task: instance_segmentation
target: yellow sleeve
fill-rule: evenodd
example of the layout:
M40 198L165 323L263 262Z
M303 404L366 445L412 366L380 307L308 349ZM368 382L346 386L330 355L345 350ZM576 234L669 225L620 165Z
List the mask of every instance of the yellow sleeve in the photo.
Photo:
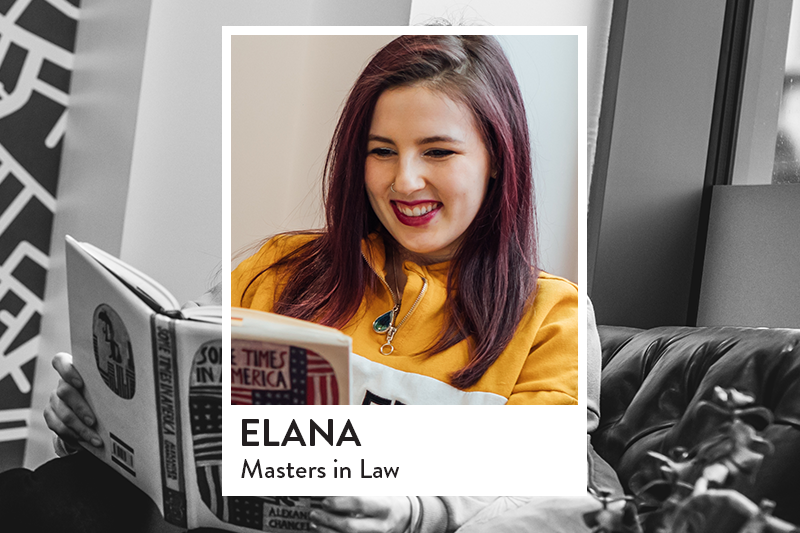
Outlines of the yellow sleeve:
M524 326L533 330L533 341L527 358L517 382L507 404L531 404L548 405L559 404L576 405L578 401L578 290L576 285L564 279L542 273L533 306L533 318Z
M231 306L249 308L267 312L271 312L275 301L286 281L285 276L269 267L316 236L312 235L279 235L272 238L267 242L254 254L242 262L231 274Z

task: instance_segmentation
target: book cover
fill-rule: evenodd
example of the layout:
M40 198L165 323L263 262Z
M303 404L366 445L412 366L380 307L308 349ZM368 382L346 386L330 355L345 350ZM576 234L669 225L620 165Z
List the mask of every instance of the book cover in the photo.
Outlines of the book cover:
M270 313L266 313L249 309L231 308L231 404L236 405L270 404L293 405L347 405L349 401L349 364L352 342L351 338L335 329Z
M85 447L150 496L167 521L184 528L211 527L240 532L264 531L275 533L310 530L308 515L323 499L312 497L223 497L221 489L222 447L222 324L220 307L194 307L181 310L175 298L156 281L96 247L67 237L67 275L73 362L85 382L84 394L97 419L96 431L104 442L103 448ZM250 395L251 403L346 404L348 399L350 338L335 330L279 316L247 310L233 310L233 346L240 351L239 391L242 396ZM303 375L303 386L290 383ZM251 401L261 393L261 400Z
M182 473L183 453L181 434L179 378L177 365L179 358L174 321L166 312L176 315L177 306L162 294L155 295L150 291L149 300L138 294L134 271L129 269L123 274L109 270L116 265L92 247L67 237L68 290L73 363L85 382L84 394L97 419L96 430L105 445L99 449L87 446L89 450L150 496L157 504L167 520L178 525L186 525L186 490ZM220 324L197 323L208 339L221 338Z

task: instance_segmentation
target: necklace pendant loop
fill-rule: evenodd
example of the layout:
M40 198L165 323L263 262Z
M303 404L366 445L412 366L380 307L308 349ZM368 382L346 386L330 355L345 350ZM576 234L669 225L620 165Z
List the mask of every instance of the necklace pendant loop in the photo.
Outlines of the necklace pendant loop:
M397 330L397 328L393 326L390 326L386 333L387 336L386 343L382 345L380 349L380 353L385 356L393 354L394 348L392 344L393 338Z

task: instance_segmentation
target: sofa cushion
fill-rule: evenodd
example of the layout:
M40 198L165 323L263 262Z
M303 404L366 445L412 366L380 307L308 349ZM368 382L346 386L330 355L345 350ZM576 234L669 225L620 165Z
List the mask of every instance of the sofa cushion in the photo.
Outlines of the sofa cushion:
M772 411L775 420L761 434L774 445L774 451L765 458L754 480L740 478L734 487L755 501L767 498L776 501L775 515L796 523L800 519L800 445L800 330L726 327L703 328L681 327L665 327L646 330L601 325L599 329L603 350L600 424L592 439L595 450L614 467L627 491L632 476L648 461L647 452L651 450L666 454L678 445L688 449L715 433L721 421L709 415L709 410L698 409L699 402L711 399L715 386L734 388L755 397L755 403Z

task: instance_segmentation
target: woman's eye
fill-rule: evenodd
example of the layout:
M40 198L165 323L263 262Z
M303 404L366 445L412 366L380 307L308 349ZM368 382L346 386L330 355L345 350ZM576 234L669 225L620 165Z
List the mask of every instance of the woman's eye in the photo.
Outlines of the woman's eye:
M433 149L425 152L425 156L426 155L433 158L443 158L456 153L452 151L444 149Z
M388 157L394 154L393 150L392 150L388 148L378 147L378 148L371 149L369 153L380 157Z

